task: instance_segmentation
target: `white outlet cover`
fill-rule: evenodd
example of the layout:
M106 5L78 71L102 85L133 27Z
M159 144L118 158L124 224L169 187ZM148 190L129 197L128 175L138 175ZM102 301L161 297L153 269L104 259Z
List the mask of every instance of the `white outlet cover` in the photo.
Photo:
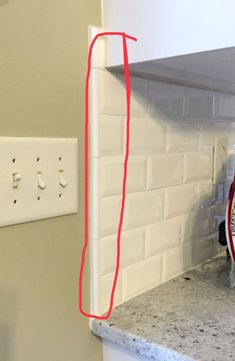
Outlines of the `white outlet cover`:
M35 220L70 214L77 212L77 187L78 183L77 156L77 139L73 138L32 138L0 137L0 227L15 224L27 222ZM20 173L20 178L17 188L13 187L13 174ZM41 190L38 186L38 173L41 172L41 178L45 184L45 188ZM59 182L61 171L67 183L65 187L61 186Z
M222 136L217 136L215 137L214 146L214 150L213 179L213 183L215 184L220 183L226 180L227 174L228 154L228 137Z

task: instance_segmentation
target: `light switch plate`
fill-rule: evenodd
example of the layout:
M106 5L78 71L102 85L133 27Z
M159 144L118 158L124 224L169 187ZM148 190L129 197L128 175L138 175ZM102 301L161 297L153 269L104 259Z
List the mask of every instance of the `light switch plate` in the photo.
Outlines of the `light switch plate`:
M226 180L227 174L228 151L228 137L221 136L217 136L215 137L214 146L214 151L213 178L213 182L214 184L223 182Z
M77 139L73 138L30 138L0 137L0 226L22 223L40 219L48 218L77 212Z

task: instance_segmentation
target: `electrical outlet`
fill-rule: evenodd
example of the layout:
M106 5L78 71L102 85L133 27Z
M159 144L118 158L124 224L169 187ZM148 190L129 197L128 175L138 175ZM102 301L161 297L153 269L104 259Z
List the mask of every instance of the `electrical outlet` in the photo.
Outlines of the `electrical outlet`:
M225 137L216 136L215 138L214 145L214 156L213 177L213 184L220 183L226 180L227 174L228 153L228 139L229 138Z
M14 224L27 222L39 219L48 218L77 212L77 139L63 138L30 138L0 137L0 226L4 226Z

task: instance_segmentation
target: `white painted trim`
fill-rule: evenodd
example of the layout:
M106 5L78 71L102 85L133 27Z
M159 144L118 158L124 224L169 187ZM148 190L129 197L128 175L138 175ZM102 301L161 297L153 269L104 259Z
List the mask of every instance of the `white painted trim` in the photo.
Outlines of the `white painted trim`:
M89 129L90 133L90 205L90 248L90 305L91 313L95 314L99 314L100 305L99 304L99 129L98 106L98 85L97 69L92 68L90 82L90 97L89 101L90 119L90 125ZM93 26L89 26L89 44L96 34L102 31L102 29ZM98 59L92 58L92 64L97 64ZM94 57L97 57L99 53L98 51L94 51Z

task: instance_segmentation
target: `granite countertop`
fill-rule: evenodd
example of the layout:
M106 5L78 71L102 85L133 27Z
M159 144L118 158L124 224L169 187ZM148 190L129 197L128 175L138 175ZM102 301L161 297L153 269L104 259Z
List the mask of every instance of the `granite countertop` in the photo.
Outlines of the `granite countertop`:
M153 361L186 360L220 361L235 360L235 289L229 289L229 282L230 262L223 256L210 261L196 269L174 279L139 296L115 308L108 321L92 320L92 332L106 340Z

